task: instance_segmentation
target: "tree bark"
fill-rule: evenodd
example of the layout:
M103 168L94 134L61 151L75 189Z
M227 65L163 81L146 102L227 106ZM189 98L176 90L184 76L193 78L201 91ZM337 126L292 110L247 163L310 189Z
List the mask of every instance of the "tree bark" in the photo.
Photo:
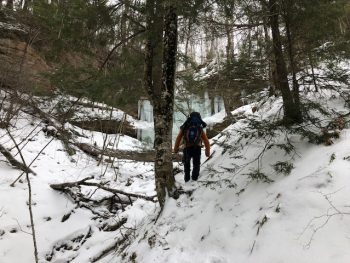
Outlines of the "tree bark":
M277 79L277 86L280 90L283 98L284 118L285 122L290 124L297 123L301 121L301 113L299 104L295 103L294 99L289 87L288 80L287 70L285 61L283 55L281 39L279 27L279 13L276 0L269 0L268 4L270 15L270 23L272 34L273 46L273 50L275 59Z
M290 26L290 12L289 8L290 8L292 3L289 1L286 2L290 5L286 6L285 7L285 13L284 18L285 22L286 30L288 45L288 53L290 62L290 66L292 73L293 92L293 96L295 105L299 108L298 115L299 113L301 115L296 117L300 122L302 119L302 117L300 109L300 101L299 90L299 86L296 75L296 66L294 48L294 42Z
M28 11L30 7L31 3L32 0L23 0L24 4L23 2L23 9L24 11Z
M163 54L163 64L162 77L161 96L154 116L155 128L155 147L156 151L155 170L156 188L159 201L162 207L165 202L167 192L169 196L173 196L175 192L175 181L173 173L172 150L172 137L173 119L175 75L176 67L177 41L177 16L175 7L169 4L166 8L166 13L164 23Z
M155 104L160 95L162 64L162 45L161 45L163 38L163 17L164 9L163 4L164 0L147 0L146 5L147 27L147 36L145 48L145 59L144 82L144 86L153 104Z
M264 32L265 48L266 58L268 62L268 70L267 77L269 84L269 96L277 95L276 94L276 87L277 85L276 72L273 53L271 49L271 39L269 33L269 25L268 18L267 16L263 16L263 24ZM263 3L263 12L267 14L267 11L265 6Z
M220 94L222 98L223 98L225 111L226 115L229 119L233 119L233 116L231 111L233 110L232 105L233 104L241 98L238 97L234 95L237 93L233 93L232 90L228 90L226 89ZM233 88L231 89L234 89L234 85ZM229 96L227 95L230 94Z
M172 133L173 117L174 95L174 87L176 63L177 45L177 19L176 10L170 1L166 1L165 6L163 0L148 0L146 4L148 35L145 51L145 66L144 85L152 101L154 109L154 116L155 138L154 146L156 151L155 160L155 181L158 201L163 208L167 196L173 197L175 193L175 181L173 173L172 152ZM163 35L163 16L164 12L164 38ZM159 44L163 43L163 49ZM163 54L162 58L159 54Z
M186 37L185 44L185 69L187 69L188 63L188 54L189 44L191 36L192 23L190 18L189 17L188 22L187 29L185 39Z
M13 10L13 0L7 0L6 4L6 8L10 10Z
M315 89L315 90L317 93L319 89L318 88L317 81L314 70L314 65L312 57L312 55L309 51L308 56L308 58L310 63L311 71L313 82Z
M226 24L225 27L226 34L227 40L226 51L226 55L227 63L230 63L234 61L234 39L232 30L228 24ZM226 21L228 21L227 18Z

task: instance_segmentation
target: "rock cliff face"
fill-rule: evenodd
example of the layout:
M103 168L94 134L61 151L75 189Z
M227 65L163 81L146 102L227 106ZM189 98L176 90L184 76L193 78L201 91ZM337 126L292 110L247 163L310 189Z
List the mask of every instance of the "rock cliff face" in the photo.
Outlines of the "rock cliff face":
M47 42L47 46L43 41L46 36L38 35L35 37L35 35L30 28L23 24L19 24L14 17L8 17L4 18L4 13L0 12L0 87L6 87L24 91L28 93L34 92L37 94L49 93L55 88L52 87L48 76L58 68L63 65L69 65L75 68L79 68L83 65L88 65L92 68L98 69L100 64L99 59L99 54L93 57L85 55L82 53L69 51L61 54L55 62L46 60L42 54L43 49L47 51L51 48ZM36 39L40 39L40 47L35 45Z
M52 69L40 55L37 51L24 41L19 38L0 38L0 79L1 85L26 91L32 91L39 92L48 91L50 88L50 83L45 74L49 73Z

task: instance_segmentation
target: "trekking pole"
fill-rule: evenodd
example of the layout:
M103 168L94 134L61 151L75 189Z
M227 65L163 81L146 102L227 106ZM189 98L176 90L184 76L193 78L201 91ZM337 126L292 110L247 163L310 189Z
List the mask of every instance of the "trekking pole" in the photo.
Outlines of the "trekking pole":
M214 150L209 156L201 165L201 166L211 159L216 151Z

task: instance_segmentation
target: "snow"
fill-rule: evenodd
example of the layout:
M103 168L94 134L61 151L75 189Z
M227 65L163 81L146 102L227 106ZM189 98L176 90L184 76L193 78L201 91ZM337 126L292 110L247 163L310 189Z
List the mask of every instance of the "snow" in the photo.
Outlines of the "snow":
M331 146L311 144L299 134L286 134L284 129L276 129L271 136L247 136L256 133L250 126L250 121L278 120L282 115L282 100L278 98L267 98L261 93L262 100L238 108L231 114L243 117L212 139L213 157L207 161L203 153L200 181L184 184L183 171L176 175L176 185L186 191L177 200L168 199L162 212L156 203L140 199L112 214L105 206L97 207L96 212L106 214L106 218L97 217L90 210L77 206L67 195L50 188L50 184L76 181L91 176L93 182L105 183L109 188L150 196L155 196L153 163L117 159L113 165L105 162L98 166L99 162L77 149L76 155L68 156L61 142L42 131L45 126L39 119L22 112L14 122L10 130L17 142L26 141L20 144L26 163L30 163L44 146L49 144L31 167L37 175L30 175L33 194L33 209L40 262L62 262L88 262L125 235L128 241L125 247L113 251L97 262L131 262L136 255L136 262L143 262L240 263L326 263L330 262L349 263L350 227L350 176L350 128L346 126ZM28 207L28 188L24 178L13 187L8 186L22 173L9 165L4 157L0 154L0 262L34 262ZM350 111L344 107L344 101L333 91L323 91L322 96L310 92L303 95L303 99L318 101L325 107L344 114ZM130 137L110 134L107 139L109 148L139 151L143 149L142 143ZM105 134L84 130L67 123L65 127L76 131L83 136L74 138L78 141L102 148ZM76 117L82 120L86 117L109 118L111 111L80 106ZM108 192L83 185L81 192L97 200L110 196ZM14 156L17 152L5 130L0 129L0 141ZM289 175L278 173L272 166L279 162L291 163L294 167ZM104 231L104 225L120 222L125 217L128 221L121 229L114 231ZM223 111L204 119L208 124L222 121L225 116ZM269 183L254 179L253 174L257 169L274 182ZM289 154L277 146L288 142L294 146L294 150ZM320 124L325 125L330 117L322 117L318 111L311 112L320 119ZM124 113L116 109L111 113L114 119L121 119ZM129 120L137 125L143 125L128 115ZM318 133L320 128L309 128ZM53 104L47 102L47 111ZM48 127L52 132L57 130L53 127ZM64 222L63 217L70 214ZM174 165L182 169L180 164Z
M138 230L136 241L128 248L129 254L136 253L138 262L306 262L348 262L350 257L347 247L349 246L349 230L348 226L350 222L348 201L350 197L348 172L350 164L345 158L350 155L349 128L341 131L341 138L331 146L313 145L295 134L291 136L297 155L287 157L281 150L273 148L262 157L260 169L268 175L274 182L270 184L249 180L246 173L257 168L257 162L244 166L255 159L265 145L263 141L258 139L253 143L243 147L243 159L232 159L233 155L227 152L220 155L222 148L216 144L212 149L217 152L212 159L205 164L199 181L184 185L181 176L176 179L185 189L194 191L191 196L182 195L178 200L168 200L160 218L155 225L150 226L147 222ZM245 106L235 111L245 115L254 116L258 119L271 117L281 110L281 100L277 99L271 106L263 107L253 115L251 111L252 105ZM240 120L225 131L228 135L219 135L214 140L221 142L226 141L226 145L237 145L237 137L234 131L246 129L246 120ZM276 174L271 168L271 164L287 160L292 161L295 167L289 176ZM341 100L324 99L323 103L336 105L343 111ZM276 144L284 142L284 136L274 138ZM331 155L336 152L335 160L330 163ZM240 167L237 172L232 172L236 166Z
M0 22L0 27L2 30L17 31L22 32L20 33L25 33L27 32L25 28L21 25L20 24L16 24L10 23Z
M54 250L53 262L66 262L70 258L78 262L86 262L105 248L106 244L123 234L119 232L100 232L100 221L93 219L93 214L87 209L79 208L65 195L50 188L49 184L75 181L92 176L98 181L111 181L110 186L122 190L133 193L154 195L153 178L153 165L149 163L138 163L126 160L116 160L112 169L107 162L98 167L96 161L77 149L77 154L70 156L65 152L63 144L55 138L40 155L31 167L37 175L30 175L33 194L33 209L39 253L40 262L48 262L44 260L54 247L67 242L73 246L74 250ZM32 239L30 227L28 207L27 205L28 195L27 185L23 177L13 188L9 186L22 172L11 168L2 155L0 155L0 229L2 233L0 237L0 262L34 262ZM25 143L20 144L20 148L25 146L22 151L27 164L31 163L39 152L52 138L41 130L46 126L37 119L22 112L14 122L17 126L10 129L13 136L19 144L25 138ZM133 227L144 217L153 212L156 207L154 203L139 199L133 206L110 217L116 222L127 214L128 220L126 227ZM80 137L78 141L88 143L94 143L98 146L102 145L103 134L96 132L87 131L77 128L75 129L87 137ZM120 137L118 149L131 150L140 149L142 143L125 135ZM5 130L0 129L0 143L9 149L15 147ZM86 234L90 227L93 235L83 244L75 243L69 240L81 234ZM97 198L107 196L101 190L93 194ZM65 222L61 222L63 216L71 212L71 216ZM113 141L118 135L110 135L109 140ZM48 130L55 130L52 126L47 126ZM14 155L18 152L14 149L10 152ZM106 174L102 177L103 172L107 169ZM88 187L85 191L92 191ZM18 154L16 158L20 161Z

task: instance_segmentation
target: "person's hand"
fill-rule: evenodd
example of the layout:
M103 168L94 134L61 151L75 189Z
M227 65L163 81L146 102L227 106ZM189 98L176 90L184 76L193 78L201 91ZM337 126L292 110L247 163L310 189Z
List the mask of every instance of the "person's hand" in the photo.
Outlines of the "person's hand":
M205 153L206 157L209 157L210 155L210 150L209 149L205 149Z

